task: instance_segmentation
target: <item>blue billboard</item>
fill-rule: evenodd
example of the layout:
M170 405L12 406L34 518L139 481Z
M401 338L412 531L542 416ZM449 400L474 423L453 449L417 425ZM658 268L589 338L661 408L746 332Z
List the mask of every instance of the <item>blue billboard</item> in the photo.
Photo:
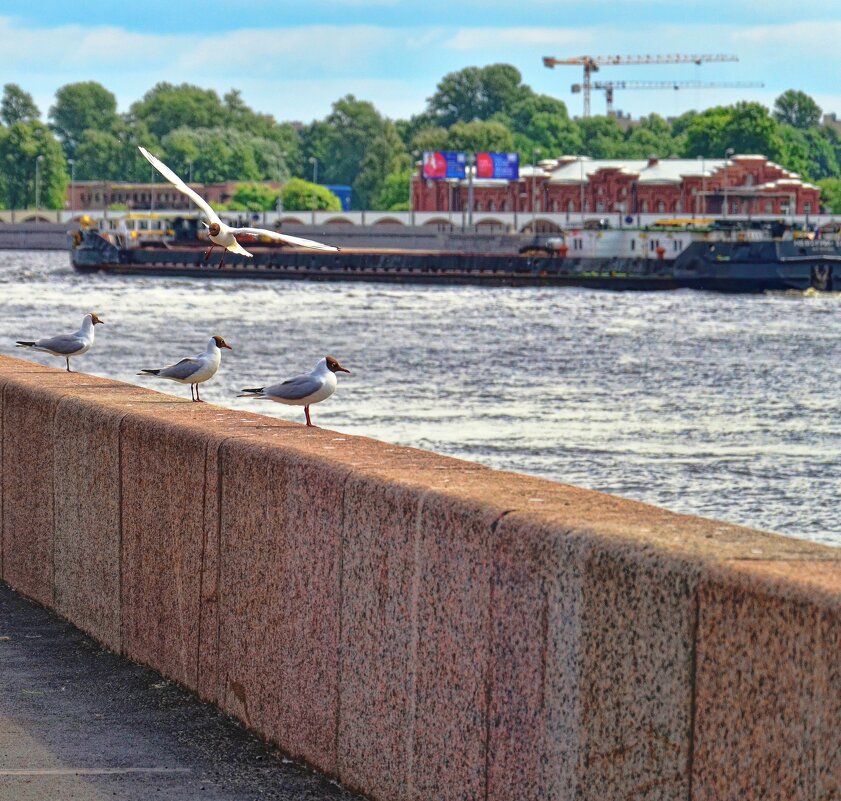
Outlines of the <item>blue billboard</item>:
M423 155L422 172L424 178L433 180L454 179L464 179L466 175L466 156L465 152L445 151L425 151Z
M519 157L518 153L479 152L476 156L476 178L481 179L494 179L519 180Z

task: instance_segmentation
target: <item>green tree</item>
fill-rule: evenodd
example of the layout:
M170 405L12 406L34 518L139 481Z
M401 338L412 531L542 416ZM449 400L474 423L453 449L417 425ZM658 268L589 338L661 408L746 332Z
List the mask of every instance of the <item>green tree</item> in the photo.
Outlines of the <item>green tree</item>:
M277 141L263 138L231 128L194 129L183 127L174 130L162 139L162 156L167 164L187 181L191 172L193 181L215 183L230 180L254 181L284 179L289 173L283 154Z
M442 127L432 127L421 130L415 134L411 142L411 149L415 152L447 150L449 143L449 134L447 129Z
M279 192L261 183L243 183L236 186L233 196L226 206L231 210L256 211L269 211L276 208Z
M822 113L820 106L808 95L802 91L790 89L783 93L776 99L773 112L773 116L776 121L804 130L817 125L820 121Z
M613 158L621 158L624 152L624 133L615 118L604 116L594 116L577 121L582 140L582 154L598 159Z
M284 209L289 210L318 210L341 211L341 202L337 196L325 187L297 178L292 178L284 185L282 194Z
M675 142L672 136L672 129L668 122L657 114L653 114L647 117L642 118L638 124L629 129L626 140L625 156L629 158L647 158L652 155L661 158L667 158L675 153Z
M435 120L435 124L448 127L457 122L470 122L474 120L486 120L498 113L508 113L515 102L532 91L521 83L522 77L517 68L507 64L494 64L482 68L470 67L445 75L439 83L434 94L428 101L427 113Z
M29 122L18 122L2 130L0 137L0 172L3 176L2 187L2 203L7 208L21 208L34 207L36 199L35 175L37 159L39 182L39 201L42 208L63 209L68 179L65 161L61 146L48 127L39 121Z
M549 156L580 152L582 145L580 128L569 119L565 103L550 97L529 92L524 94L512 104L507 114L498 114L493 119L506 125L514 133L514 146L524 158L536 147Z
M508 152L513 150L514 142L512 132L503 124L496 121L486 121L476 120L468 123L459 122L450 127L448 134L448 149L460 151L474 152L487 151Z
M698 114L694 114L688 122L684 130L684 140L682 156L691 157L702 156L709 157L721 157L730 145L726 139L725 132L731 113L726 107L715 107Z
M722 157L728 148L742 154L762 154L774 160L782 160L784 145L779 124L771 117L767 108L756 102L740 102L732 106L709 109L695 116L687 127L682 153L688 157L703 155L709 157Z
M389 174L406 166L409 158L393 123L382 117L372 104L349 95L333 103L332 112L325 120L314 122L303 131L304 153L309 167L309 159L317 160L320 179L324 182L351 185L354 208L368 208Z
M410 184L413 173L412 169L406 169L388 175L374 200L373 208L378 210L399 211L406 211L410 209Z
M11 126L18 122L32 122L39 118L40 112L31 95L23 90L18 84L8 83L4 85L2 100L0 104L0 120L7 126Z
M229 112L223 105L216 92L185 83L177 86L163 81L154 87L130 107L130 113L133 118L145 122L149 130L156 138L161 139L170 132L182 127L197 129L207 129L219 127L227 121Z
M116 99L112 93L99 83L92 81L63 85L56 93L56 101L49 111L53 130L63 145L67 158L75 158L76 149L85 131L91 129L102 131L111 131L117 122Z
M767 108L759 103L742 101L732 106L733 112L724 132L729 142L729 146L733 147L737 153L749 154L747 153L762 154L774 160L780 159L783 154L783 145L779 130L779 125L771 116Z
M75 177L80 180L127 180L123 170L125 144L116 135L110 132L93 129L87 129L82 134L75 151Z
M830 142L820 128L812 127L803 131L808 147L810 167L808 171L804 173L813 180L841 175L841 171L837 155ZM785 126L781 126L784 131Z
M831 213L836 214L841 213L841 178L833 177L818 180L818 185L821 190L821 205L827 209Z
M695 110L690 110L685 112L673 120L671 126L671 133L674 138L681 136L685 133L692 121L698 116L698 112Z

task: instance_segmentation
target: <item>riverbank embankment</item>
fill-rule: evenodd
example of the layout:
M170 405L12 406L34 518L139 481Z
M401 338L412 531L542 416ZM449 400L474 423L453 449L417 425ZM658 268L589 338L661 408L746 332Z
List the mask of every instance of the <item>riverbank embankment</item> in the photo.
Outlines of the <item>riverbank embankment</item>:
M359 437L185 401L127 384L0 357L2 579L132 660L150 666L225 710L293 756L377 799L832 798L841 793L841 756L836 733L841 706L841 550L666 511L636 502Z

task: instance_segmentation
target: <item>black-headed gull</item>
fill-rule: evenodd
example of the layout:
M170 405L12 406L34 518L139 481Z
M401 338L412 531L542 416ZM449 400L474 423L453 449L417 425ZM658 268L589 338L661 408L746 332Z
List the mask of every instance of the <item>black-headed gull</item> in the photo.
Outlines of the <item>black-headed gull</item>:
M263 236L292 246L327 251L338 251L339 248L303 238L290 236L266 229L247 227L230 227L223 222L204 198L183 182L181 178L162 162L140 145L139 150L150 163L170 182L180 191L192 199L209 219L208 229L209 237L212 243L205 256L205 262L209 259L214 246L218 245L224 248L219 267L224 266L224 250L249 257L253 256L237 240L237 236L259 237Z
M333 357L328 355L320 360L311 373L299 375L275 385L267 387L244 389L239 397L246 397L269 400L284 404L304 406L307 426L312 426L309 410L310 405L327 399L335 392L337 385L336 372L351 373Z
M174 364L163 368L153 369L144 369L137 375L150 375L175 381L179 383L191 385L191 399L195 402L203 402L199 395L199 384L208 380L216 374L221 362L221 348L232 349L220 335L212 336L205 350L196 356L185 358ZM193 389L195 385L195 396L193 396Z
M35 341L17 341L16 346L29 348L65 358L67 371L71 372L69 358L86 353L93 346L95 338L95 324L105 324L95 313L92 312L84 316L81 328L72 334L39 339Z

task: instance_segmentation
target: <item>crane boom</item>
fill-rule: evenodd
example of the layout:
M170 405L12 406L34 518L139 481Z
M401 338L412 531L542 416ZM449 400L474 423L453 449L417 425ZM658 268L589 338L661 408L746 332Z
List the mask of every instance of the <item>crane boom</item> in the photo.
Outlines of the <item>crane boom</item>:
M608 115L613 112L614 89L646 89L655 90L672 89L676 90L683 89L741 88L763 88L765 83L759 82L741 81L719 82L685 81L622 81L596 81L591 83L592 89L605 91ZM571 86L571 92L576 93L582 92L582 85L577 83Z
M598 71L601 65L635 65L689 63L699 64L710 62L727 62L738 61L738 57L730 54L660 54L658 55L616 55L594 56L587 55L563 59L544 57L543 62L547 68L553 68L557 65L582 65L584 73L582 87L584 103L584 117L590 117L591 74Z

